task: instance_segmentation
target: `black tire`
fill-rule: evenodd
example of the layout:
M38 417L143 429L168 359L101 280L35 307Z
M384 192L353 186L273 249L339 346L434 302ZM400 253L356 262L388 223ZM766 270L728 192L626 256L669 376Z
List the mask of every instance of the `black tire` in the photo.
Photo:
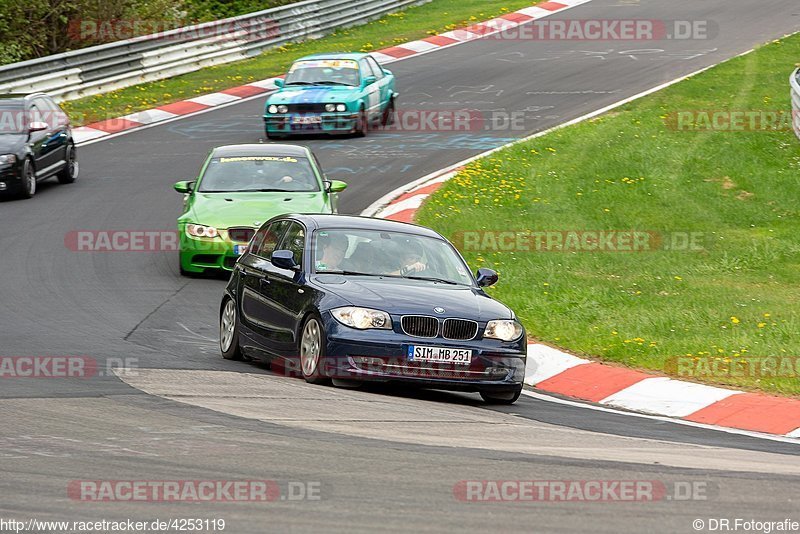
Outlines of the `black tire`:
M355 135L358 137L366 137L369 129L369 122L367 113L363 106L359 109L359 118L355 130Z
M480 394L483 399L487 404L500 405L510 405L516 402L521 394L522 387L517 388L519 389L503 392L485 391L481 391Z
M321 371L325 361L325 356L326 338L321 318L318 314L314 313L309 316L304 323L300 333L299 348L300 365L302 376L308 383L317 385L326 384L330 381ZM308 330L316 330L316 344L315 349L317 352L316 360L312 362L308 360L309 355L313 357L314 347L306 344L307 341L311 342L311 339L306 340L306 335L312 336L314 334Z
M395 105L393 97L387 105L387 107L384 111L382 117L381 124L384 128L390 126L394 123L395 117Z
M34 166L30 158L26 158L23 163L22 178L22 182L20 185L19 196L24 199L29 199L35 196L37 185Z
M64 168L56 174L59 183L64 184L69 184L73 183L77 180L79 172L79 166L76 155L77 156L74 143L70 142L66 147L65 156L66 164Z
M267 132L266 131L266 135L267 139L272 140L279 140L286 139L287 136L283 134L278 134Z
M230 298L226 298L223 304L220 314L220 350L224 359L241 361L243 357L239 343L238 331L239 327L238 310L235 302Z

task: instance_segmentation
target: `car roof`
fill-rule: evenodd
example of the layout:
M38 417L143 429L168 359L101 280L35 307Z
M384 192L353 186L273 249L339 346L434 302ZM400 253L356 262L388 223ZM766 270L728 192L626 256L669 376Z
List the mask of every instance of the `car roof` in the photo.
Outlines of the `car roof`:
M300 58L295 61L300 61L314 59L332 59L347 60L345 59L354 60L359 60L370 55L367 53L363 53L360 52L356 53L319 53L306 56Z
M26 100L35 97L43 96L47 96L46 94L39 92L33 93L0 93L0 103L4 102L7 103L15 103L22 104Z
M308 150L305 146L273 143L262 143L260 144L248 144L226 145L217 147L212 150L212 156L230 157L235 156L250 156L254 155L263 156L293 156L304 157L308 156Z
M303 223L308 227L312 227L316 229L345 229L374 230L392 232L412 233L423 236L442 239L441 235L429 228L409 223L369 217L332 214L288 214L280 217L295 219Z

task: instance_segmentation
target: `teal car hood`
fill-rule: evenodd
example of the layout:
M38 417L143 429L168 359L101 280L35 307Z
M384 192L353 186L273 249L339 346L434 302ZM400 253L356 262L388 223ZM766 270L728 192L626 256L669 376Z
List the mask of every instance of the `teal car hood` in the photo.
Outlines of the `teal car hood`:
M267 104L288 104L311 103L344 103L358 98L360 94L359 88L339 86L300 86L298 87L284 88L269 96L267 100Z
M221 228L240 226L256 227L272 217L287 213L330 213L331 211L323 192L304 192L203 193L195 193L191 208L180 220Z

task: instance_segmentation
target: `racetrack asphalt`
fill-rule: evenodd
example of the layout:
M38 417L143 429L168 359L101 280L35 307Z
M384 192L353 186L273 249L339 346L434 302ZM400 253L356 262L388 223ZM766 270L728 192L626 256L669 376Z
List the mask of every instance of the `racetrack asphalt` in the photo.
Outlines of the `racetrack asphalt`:
M389 531L499 530L636 532L644 530L691 532L693 518L800 519L794 496L798 490L797 445L588 410L524 397L513 407L488 410L475 395L395 390L355 391L307 386L299 380L274 375L261 366L224 361L218 355L216 321L223 280L180 278L176 253L73 252L64 245L65 234L75 230L172 230L182 198L170 188L174 181L194 178L207 151L215 145L257 141L263 137L261 98L81 147L81 179L71 186L44 183L33 201L0 201L0 355L85 355L104 362L114 358L140 370L136 376L77 379L0 379L0 459L0 517L103 518L224 517L230 532L262 532L276 530ZM713 40L636 42L479 40L394 63L389 67L398 76L399 110L475 109L500 115L525 111L524 128L450 132L373 132L367 139L319 138L291 141L310 145L331 177L351 184L341 198L340 212L356 213L387 192L418 177L511 140L566 121L743 52L760 43L800 29L800 9L793 0L771 0L769 8L739 0L669 1L595 0L554 17L589 19L629 18L711 20L720 30ZM321 482L321 501L258 503L87 503L70 500L65 489L72 479L219 479L223 478ZM621 503L463 503L453 497L453 486L462 480L651 480L708 483L707 500Z

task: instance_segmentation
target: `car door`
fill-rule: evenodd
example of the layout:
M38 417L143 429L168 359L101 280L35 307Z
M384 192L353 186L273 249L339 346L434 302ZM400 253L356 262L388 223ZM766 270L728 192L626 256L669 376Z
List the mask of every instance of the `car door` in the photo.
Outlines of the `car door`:
M275 339L276 346L280 351L281 355L289 357L297 354L298 336L304 313L309 307L312 292L305 288L305 272L303 268L305 259L306 241L308 233L303 225L296 221L292 221L277 249L292 251L298 268L292 270L282 269L270 264L269 269L269 282L265 288L264 298L269 299L273 304L270 310L275 314L270 320L277 325Z
M254 235L251 246L245 255L239 261L237 265L242 279L240 302L240 316L245 332L255 343L256 347L267 351L273 354L278 354L274 346L278 327L274 319L276 315L273 309L274 305L269 298L268 286L270 282L269 278L270 258L271 254L275 249L289 224L289 220L277 220L263 227Z
M29 143L34 161L34 166L38 174L49 166L48 157L52 158L52 154L48 154L47 147L47 142L49 138L49 134L46 129L38 131L31 131L29 134ZM26 127L35 122L44 122L44 113L34 101L31 101L26 108L28 123Z
M381 111L385 110L392 95L389 93L393 92L390 81L391 81L390 77L385 74L380 66L372 56L367 57L367 63L371 66L373 72L377 79L377 83L379 87L380 102L381 104Z
M62 119L60 117L55 103L44 97L35 97L33 102L41 121L45 123L49 127L44 131L45 139L41 146L41 164L37 166L37 173L50 173L56 171L65 161L65 152L67 136L67 131Z
M365 86L364 89L367 115L370 120L374 120L380 116L381 110L380 87L377 80L373 83ZM361 73L361 79L363 80L368 76L376 76L366 59L359 60L359 64Z

